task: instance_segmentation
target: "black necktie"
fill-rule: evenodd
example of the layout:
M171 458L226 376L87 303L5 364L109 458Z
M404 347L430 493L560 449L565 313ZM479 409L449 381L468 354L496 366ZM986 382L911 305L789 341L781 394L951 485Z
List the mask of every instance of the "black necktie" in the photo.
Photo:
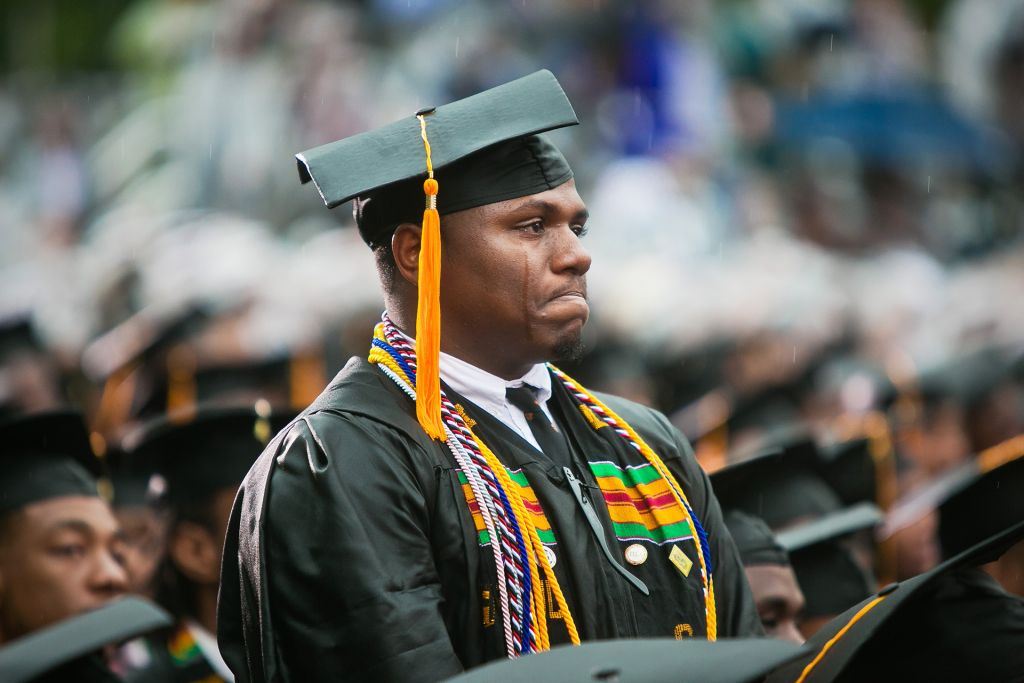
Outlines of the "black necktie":
M521 410L524 414L531 430L543 453L554 463L562 467L571 467L571 458L568 444L565 436L549 418L537 401L535 389L529 385L522 386L506 389L506 397L511 404Z

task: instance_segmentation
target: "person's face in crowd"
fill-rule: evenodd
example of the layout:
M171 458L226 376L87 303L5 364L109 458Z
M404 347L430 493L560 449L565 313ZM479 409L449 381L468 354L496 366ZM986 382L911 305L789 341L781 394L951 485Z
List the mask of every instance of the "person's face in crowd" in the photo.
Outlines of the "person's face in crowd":
M217 491L210 504L208 525L189 521L180 522L172 529L169 547L171 558L175 564L188 579L197 585L216 587L219 581L220 563L231 510L235 494L235 488Z
M927 571L937 565L941 559L937 536L938 515L932 510L892 535L890 542L895 550L897 580L903 580Z
M751 587L758 613L766 633L770 637L801 644L804 640L796 624L804 606L804 597L798 585L794 572L790 566L764 564L743 567Z
M983 569L999 583L1005 591L1024 599L1024 541L1020 541L1010 548L996 561L984 565Z
M581 243L588 212L571 180L554 189L446 215L442 220L443 249L441 286L442 320L442 349L506 379L521 376L533 363L579 355L582 330L590 314L586 298L586 275L592 259ZM395 257L402 260L402 248L398 248ZM410 253L418 254L418 242Z
M905 429L901 435L900 443L901 449L906 458L913 463L917 475L920 481L925 481L960 464L970 456L970 446L965 429L963 412L959 405L952 401L944 401L937 406L927 409L927 413L919 423Z
M167 515L146 505L128 505L115 508L114 513L123 531L125 543L124 559L129 578L129 592L152 598L155 594L155 575L166 552L167 530Z
M8 514L0 523L0 642L10 640L100 605L124 593L129 585L122 554L124 543L116 520L106 503L95 497L69 496L36 502Z

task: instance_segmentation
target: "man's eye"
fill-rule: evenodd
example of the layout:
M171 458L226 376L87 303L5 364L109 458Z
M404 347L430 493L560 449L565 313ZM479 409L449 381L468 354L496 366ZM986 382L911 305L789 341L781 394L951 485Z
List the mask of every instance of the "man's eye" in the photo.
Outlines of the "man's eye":
M544 231L544 226L543 222L538 220L522 226L521 227L522 230L533 234L542 234Z
M584 225L576 225L572 226L573 232L579 237L583 237L587 235L589 231L588 227Z
M84 556L86 552L86 547L82 544L74 543L58 544L51 549L51 553L59 557L66 558L79 558Z

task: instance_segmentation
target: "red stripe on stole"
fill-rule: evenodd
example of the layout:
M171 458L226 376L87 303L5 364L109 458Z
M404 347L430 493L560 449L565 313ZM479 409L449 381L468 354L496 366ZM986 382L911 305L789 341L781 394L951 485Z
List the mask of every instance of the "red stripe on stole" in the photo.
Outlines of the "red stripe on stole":
M605 500L608 505L623 506L630 505L634 507L640 512L647 512L653 509L661 509L675 504L674 498L671 491L656 496L644 498L635 498L625 491L603 491Z

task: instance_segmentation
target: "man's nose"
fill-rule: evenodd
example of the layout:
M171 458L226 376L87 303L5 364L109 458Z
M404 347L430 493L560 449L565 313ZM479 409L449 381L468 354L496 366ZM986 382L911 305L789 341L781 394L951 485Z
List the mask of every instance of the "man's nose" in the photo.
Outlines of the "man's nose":
M98 555L92 577L91 586L93 590L113 595L117 595L126 592L128 585L128 578L127 571L122 562L109 551L102 551Z
M774 637L801 645L804 643L804 639L793 620L790 620L783 623L779 628Z
M581 237L574 232L571 227L565 226L558 230L558 239L555 248L555 255L552 261L553 269L557 272L568 270L572 271L579 275L583 275L589 271L592 261L589 251L584 247Z

